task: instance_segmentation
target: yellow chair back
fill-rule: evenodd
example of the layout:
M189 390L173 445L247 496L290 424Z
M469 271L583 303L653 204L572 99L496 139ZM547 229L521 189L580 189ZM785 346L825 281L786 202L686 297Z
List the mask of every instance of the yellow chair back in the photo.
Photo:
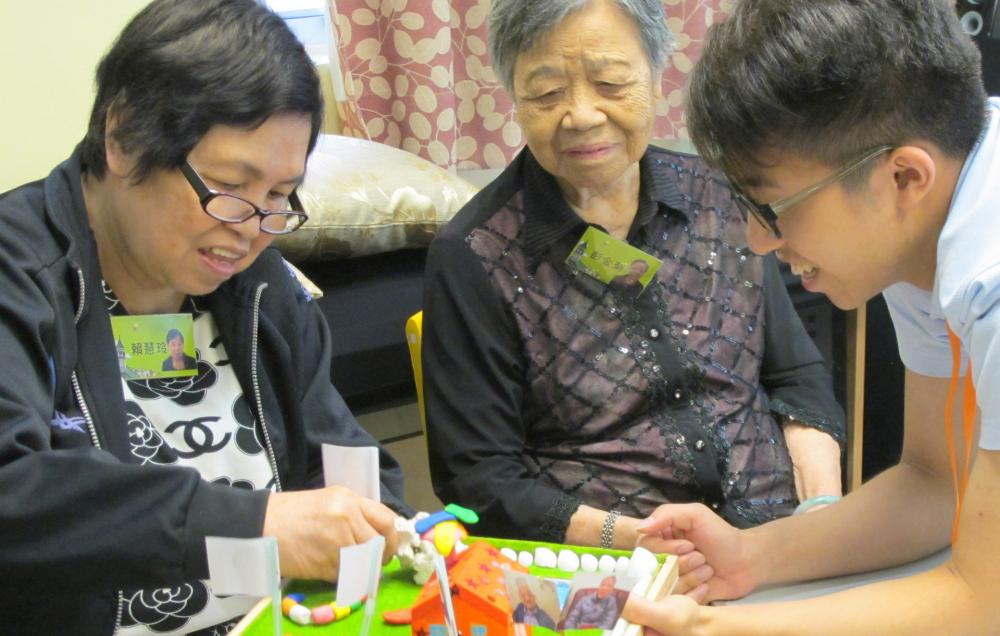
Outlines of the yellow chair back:
M426 438L426 419L424 403L421 357L422 322L422 311L418 311L409 318L405 327L405 332L408 345L416 390L420 419L423 432Z

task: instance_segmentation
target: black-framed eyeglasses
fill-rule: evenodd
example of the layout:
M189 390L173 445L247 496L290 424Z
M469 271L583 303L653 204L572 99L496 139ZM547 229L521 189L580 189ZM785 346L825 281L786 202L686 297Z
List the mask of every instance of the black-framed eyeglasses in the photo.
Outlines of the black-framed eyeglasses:
M894 149L894 146L881 146L868 151L861 156L848 162L829 176L797 193L784 198L770 204L760 204L754 201L734 187L735 200L746 218L747 214L751 215L776 238L781 238L781 233L777 224L778 217L786 209L802 201L822 189L844 178L868 162L881 155Z
M308 218L305 213L291 209L268 210L260 208L253 203L240 197L211 189L205 183L203 179L186 160L180 166L181 171L198 196L203 211L214 219L224 223L238 224L257 216L261 217L260 226L261 231L274 235L288 234L300 228ZM287 198L290 207L302 209L294 190Z

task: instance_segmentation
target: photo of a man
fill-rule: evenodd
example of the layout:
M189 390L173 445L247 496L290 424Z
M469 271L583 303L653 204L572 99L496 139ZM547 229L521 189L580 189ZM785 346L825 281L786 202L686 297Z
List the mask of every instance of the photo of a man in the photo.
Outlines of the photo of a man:
M180 371L197 369L197 361L192 357L184 353L184 338L181 332L176 329L170 329L166 335L166 340L169 356L162 364L162 371Z
M621 612L621 605L616 587L617 580L614 575L604 576L596 588L590 587L584 587L576 590L570 601L569 608L564 619L560 623L559 630L598 628L612 630ZM626 595L628 590L622 590Z
M649 268L649 264L644 259L636 259L629 265L629 271L612 279L609 283L609 287L617 289L626 295L634 297L638 295L644 288L641 279L647 272Z
M513 622L519 624L544 627L555 630L556 625L552 616L557 613L558 607L554 586L551 582L537 579L533 577L508 572L505 576L511 604L517 603L512 613ZM544 599L540 605L539 601L539 592ZM541 605L549 605L548 611ZM534 589L537 585L538 590Z

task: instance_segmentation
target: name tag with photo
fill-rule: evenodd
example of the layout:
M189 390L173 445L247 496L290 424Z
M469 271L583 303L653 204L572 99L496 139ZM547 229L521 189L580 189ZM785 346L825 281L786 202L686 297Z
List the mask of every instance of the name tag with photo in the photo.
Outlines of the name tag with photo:
M593 227L588 227L569 255L566 260L567 265L612 287L636 297L643 292L653 279L662 265L662 261L629 244Z
M159 314L140 316L112 316L111 321L116 347L120 373L125 380L141 380L195 376L198 372L194 341L193 318L191 314Z

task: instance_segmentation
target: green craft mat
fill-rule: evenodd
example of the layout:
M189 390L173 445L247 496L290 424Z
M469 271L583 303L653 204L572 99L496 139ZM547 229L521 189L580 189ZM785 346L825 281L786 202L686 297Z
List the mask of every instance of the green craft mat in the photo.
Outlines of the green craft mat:
M402 571L396 558L382 569L382 575L371 634L404 636L410 634L410 625L396 626L388 625L382 619L382 611L411 607L422 587L412 581L412 571ZM354 636L359 633L363 619L363 611L359 611L343 619L324 626L300 626L282 615L282 634L295 636L344 635ZM557 553L562 549L568 549L579 554L589 553L599 557L606 554L616 557L631 555L629 551L573 546L543 542L475 537L470 537L464 541L468 544L481 540L489 543L498 548L508 547L518 552L525 551L534 552L535 548L545 546ZM285 593L306 593L305 606L312 607L335 600L335 585L320 581L292 581L285 589ZM273 621L269 603L267 609L261 613L241 632L231 632L231 636L240 634L244 636L273 636ZM569 579L573 575L557 569L532 566L528 570L535 576ZM601 634L603 630L590 629L586 630L569 630L566 632L580 635ZM556 634L551 630L541 627L533 627L533 634ZM664 555L656 555L661 565L664 560Z

